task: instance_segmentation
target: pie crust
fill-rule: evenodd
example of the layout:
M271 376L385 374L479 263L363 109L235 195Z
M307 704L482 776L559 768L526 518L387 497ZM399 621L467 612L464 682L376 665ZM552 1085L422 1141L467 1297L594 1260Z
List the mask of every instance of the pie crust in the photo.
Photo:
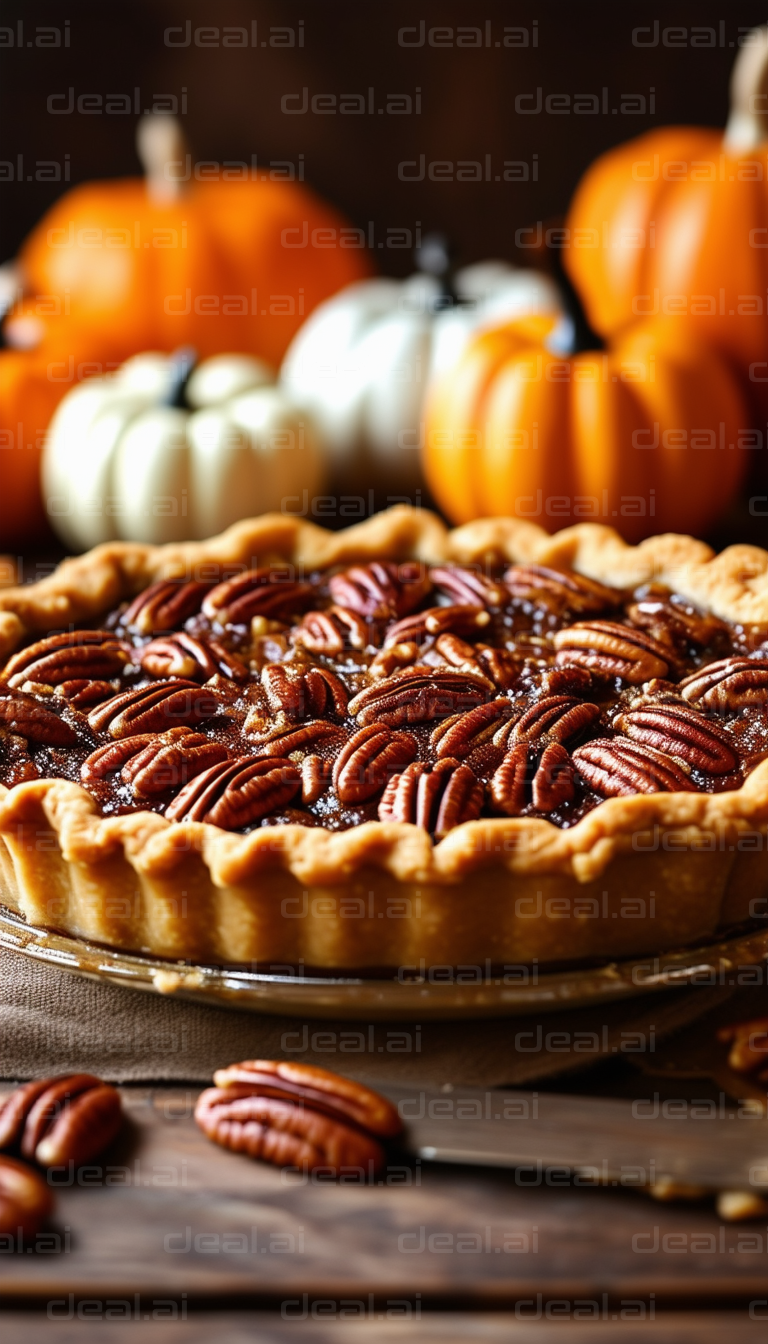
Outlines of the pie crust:
M763 761L737 790L720 793L657 793L607 799L567 830L533 817L466 821L436 843L416 825L373 821L343 832L288 824L233 835L207 823L173 822L149 810L105 818L83 786L60 779L35 780L0 789L0 897L31 922L122 949L205 962L258 964L259 968L351 969L517 966L641 954L685 944L762 914L768 909L768 761ZM40 583L0 592L0 656L6 658L29 636L94 619L151 584L207 563L256 566L282 559L313 570L378 559L465 563L536 563L574 572L616 587L658 582L725 621L768 627L768 551L735 545L718 556L702 542L669 533L630 547L610 528L587 523L550 535L531 523L510 519L478 520L450 532L429 512L400 506L336 534L299 519L274 514L241 523L207 542L158 547L111 543L68 561Z

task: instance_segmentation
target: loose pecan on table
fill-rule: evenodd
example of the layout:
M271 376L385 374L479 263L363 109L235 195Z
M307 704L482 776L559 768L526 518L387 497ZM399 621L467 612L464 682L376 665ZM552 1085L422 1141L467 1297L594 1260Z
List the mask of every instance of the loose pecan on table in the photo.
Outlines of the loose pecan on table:
M362 728L349 739L334 762L332 779L341 803L356 804L371 798L383 788L391 776L415 758L418 746L412 735L406 732L394 732L381 724L370 724Z
M34 1237L49 1217L53 1208L52 1192L40 1174L27 1165L4 1155L0 1155L0 1236Z
M532 745L522 740L509 750L490 781L489 791L494 810L508 816L518 816L529 803L537 810L552 812L563 804L572 801L575 793L573 765L566 749L558 742L548 742L540 756Z
M483 800L483 786L469 767L450 757L444 757L432 767L423 762L413 761L402 773L391 778L380 801L378 811L379 820L383 822L403 822L417 825L441 838L457 825L479 818Z
M431 574L433 584L440 591L448 595L452 602L486 608L497 608L502 606L508 601L508 594L504 586L477 570L459 566L433 567Z
M375 561L365 565L359 565L332 576L327 583L334 603L371 620L395 619L413 610L431 589L430 577L425 567L417 562L383 562Z
M462 759L493 738L502 720L509 718L513 708L511 702L505 698L497 698L463 713L453 715L439 723L430 736L430 742L438 759L445 757Z
M768 660L742 657L731 657L708 664L685 678L679 684L678 689L685 699L703 710L718 713L724 713L755 704L768 703Z
M301 774L294 764L281 758L261 757L239 757L212 766L186 784L166 810L165 816L171 821L204 822L228 830L236 830L263 818L289 803L301 787Z
M261 681L271 711L276 714L281 713L289 720L295 722L308 715L314 718L329 714L341 717L346 713L348 697L345 687L337 675L323 667L285 664L274 664L263 667L261 675Z
M732 740L725 730L708 720L699 712L685 705L660 703L632 709L616 718L613 725L634 741L650 746L669 755L679 757L693 767L710 774L719 775L730 773L738 764L738 755Z
M33 1081L18 1087L0 1106L0 1149L17 1148L23 1158L36 1161L44 1166L55 1166L72 1162L77 1165L96 1156L115 1138L122 1124L122 1106L118 1091L94 1075L82 1073L62 1075Z
M51 636L29 645L11 657L3 670L3 680L12 688L17 688L27 681L56 685L76 678L105 679L118 675L125 665L131 662L132 648L109 631L96 630L90 631L67 632Z
M311 584L293 579L291 571L277 568L262 568L249 571L221 583L209 590L202 603L202 611L212 621L220 625L248 625L255 616L281 619L303 611L312 600Z
M207 768L229 757L226 746L180 725L160 734L142 734L113 741L99 748L86 758L81 768L81 780L87 785L118 771L123 782L131 786L134 794L141 797L152 797L180 787Z
M445 633L464 635L478 635L487 627L492 617L484 608L474 604L452 604L429 608L405 617L388 628L384 640L385 649L398 643L410 641L421 643L429 636L438 636Z
M557 652L555 661L559 664L573 664L605 677L618 678L630 684L639 684L655 677L664 678L675 661L673 652L646 633L611 621L595 620L575 624L555 633L553 640Z
M4 728L35 743L56 747L73 745L77 740L77 736L73 728L50 709L32 696L17 691L6 693L0 692L0 728Z
M601 711L598 705L566 695L552 695L544 697L533 704L510 726L509 741L535 741L545 736L555 741L565 743L592 725L599 719Z
M486 677L462 671L412 667L367 687L350 700L348 710L362 726L378 722L393 727L447 717L488 700L495 689L492 682Z
M358 1083L314 1066L254 1059L214 1073L215 1086L201 1093L195 1109L195 1120L209 1139L233 1151L280 1165L312 1170L320 1166L337 1175L352 1168L376 1172L384 1165L385 1155L380 1140L395 1137L403 1128L396 1109L385 1098Z
M515 565L506 570L504 577L504 584L512 598L559 613L566 610L586 614L596 614L616 605L620 597L619 593L595 581L572 572L568 573L537 565Z
M370 622L366 622L360 614L347 608L335 605L324 611L310 611L305 614L300 624L291 634L293 642L318 655L339 657L347 647L357 650L363 650L373 641L374 629Z
M678 763L663 753L645 745L618 739L596 739L573 752L572 759L577 771L593 790L605 797L629 796L640 793L648 794L657 792L698 791L696 786Z
M95 732L107 731L113 738L121 738L145 732L159 733L173 726L181 726L203 721L220 713L221 705L211 691L201 687L196 682L179 678L136 688L122 692L103 703L89 713L88 722Z
M172 630L194 615L199 612L204 594L211 586L202 582L179 579L168 579L158 581L143 590L123 612L121 618L121 625L144 635Z
M248 680L248 670L243 663L217 640L194 637L184 631L152 640L143 647L138 655L138 661L143 670L151 676L159 678L175 677L203 682L220 673L239 684Z

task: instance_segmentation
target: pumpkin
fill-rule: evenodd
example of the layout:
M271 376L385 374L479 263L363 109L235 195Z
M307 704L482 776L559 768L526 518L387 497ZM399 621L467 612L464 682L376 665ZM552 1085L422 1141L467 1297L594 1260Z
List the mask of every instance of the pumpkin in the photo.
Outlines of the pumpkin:
M422 270L405 281L375 279L354 283L318 307L293 340L281 368L281 382L292 398L313 414L338 482L363 488L374 486L410 494L421 484L420 443L425 389L437 371L452 364L474 331L519 313L556 310L558 292L548 277L499 262L481 263L452 273L444 240L430 235L416 254Z
M287 507L286 501L321 489L325 472L311 424L276 385L270 368L250 355L221 355L192 367L188 354L180 351L174 358L153 352L128 359L113 377L87 379L69 391L53 416L46 439L42 469L43 490L52 526L71 549L82 550L107 540L124 539L158 543L211 536L243 517Z
M179 125L172 117L153 115L140 120L137 140L147 177L80 185L60 198L30 234L20 252L19 263L26 292L66 302L71 321L119 340L122 358L148 348L169 351L189 343L203 356L229 349L254 354L277 366L295 332L315 306L342 286L370 274L361 232L346 227L343 219L299 181L272 180L265 170L228 180L232 172L205 165L205 180L178 181L186 156Z
M437 502L453 522L462 523L483 515L528 517L553 531L575 522L607 522L631 542L664 530L702 534L718 518L741 482L751 441L745 405L736 378L716 352L680 332L673 323L652 320L627 328L608 349L563 354L565 327L552 317L525 318L478 335L459 358L432 386L427 406L423 454L426 479Z
M576 191L565 225L565 266L582 296L589 320L598 332L610 335L644 316L664 316L693 324L700 337L733 358L755 384L768 386L768 190L767 175L768 99L768 28L751 32L734 65L731 89L732 110L725 133L703 128L667 127L648 133L601 156L587 172Z

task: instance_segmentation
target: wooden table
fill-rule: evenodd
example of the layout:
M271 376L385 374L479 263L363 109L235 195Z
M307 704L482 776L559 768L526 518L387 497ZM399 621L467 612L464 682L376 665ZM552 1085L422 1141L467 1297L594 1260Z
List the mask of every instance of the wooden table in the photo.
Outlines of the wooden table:
M631 1190L521 1189L510 1172L414 1163L369 1186L315 1183L218 1149L203 1137L191 1119L197 1088L123 1087L128 1125L119 1143L99 1162L57 1175L57 1205L53 1227L34 1244L0 1254L0 1340L133 1340L132 1326L141 1320L143 1340L154 1341L349 1340L349 1344L419 1340L556 1341L698 1341L768 1339L768 1221L724 1226L709 1203L661 1204Z

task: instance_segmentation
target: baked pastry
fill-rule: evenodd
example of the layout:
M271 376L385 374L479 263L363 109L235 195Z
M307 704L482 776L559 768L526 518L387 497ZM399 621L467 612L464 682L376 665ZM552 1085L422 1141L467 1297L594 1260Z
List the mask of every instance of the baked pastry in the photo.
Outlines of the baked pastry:
M427 512L400 507L337 534L276 514L246 522L205 543L160 547L112 543L64 564L47 580L0 594L0 855L4 900L31 920L114 946L191 960L342 969L496 965L519 979L521 965L640 953L679 945L764 913L768 873L768 553L736 546L717 557L701 542L669 535L629 548L611 529L586 524L552 536L523 521L486 519L449 532Z

